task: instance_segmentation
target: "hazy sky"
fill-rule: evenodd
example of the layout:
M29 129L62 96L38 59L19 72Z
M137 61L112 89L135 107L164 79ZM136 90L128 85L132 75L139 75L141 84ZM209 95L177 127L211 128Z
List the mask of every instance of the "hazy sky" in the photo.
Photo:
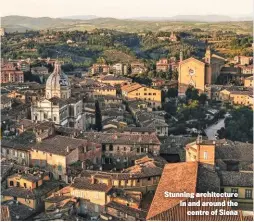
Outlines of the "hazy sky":
M176 15L202 15L209 14L232 15L249 15L253 13L253 0L175 0L1 0L0 14L1 16L14 15L20 15L36 17L48 16L51 17L58 17L74 15L96 15L102 17L115 17L119 18L148 16L151 17L168 17Z

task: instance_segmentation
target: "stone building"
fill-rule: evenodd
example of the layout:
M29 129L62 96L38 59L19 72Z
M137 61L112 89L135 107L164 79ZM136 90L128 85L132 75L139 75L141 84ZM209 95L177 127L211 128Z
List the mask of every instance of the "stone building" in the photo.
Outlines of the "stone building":
M84 129L84 115L82 111L83 103L82 99L76 98L71 98L71 85L69 81L67 76L61 71L61 67L60 63L56 62L54 70L47 80L46 85L45 96L40 100L32 104L31 109L31 119L34 121L44 121L51 120L55 123L63 126L67 126L76 128L80 129Z
M136 159L148 154L158 155L160 151L160 142L156 135L135 134L121 133L112 133L90 132L86 132L81 136L88 141L98 143L102 145L102 164L104 168L108 167L113 168L115 167L121 169L128 166L133 165Z
M24 81L24 72L19 70L13 63L4 63L6 64L1 64L1 77L0 82L3 83L23 83Z
M185 95L185 93L189 86L192 86L197 89L201 93L208 93L210 85L214 83L219 75L220 75L220 71L223 66L224 66L225 60L221 57L217 55L211 53L211 49L208 47L206 51L205 57L204 60L199 60L192 57L182 61L179 64L178 91L179 95Z

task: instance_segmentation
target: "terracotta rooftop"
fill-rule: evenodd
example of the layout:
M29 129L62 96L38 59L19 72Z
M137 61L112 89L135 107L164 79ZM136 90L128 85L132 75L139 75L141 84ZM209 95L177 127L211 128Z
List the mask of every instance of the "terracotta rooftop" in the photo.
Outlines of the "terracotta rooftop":
M163 195L165 191L176 193L184 193L182 192L191 193L195 193L196 191L197 174L198 168L198 162L186 162L184 163L168 164L164 167L162 175L157 188L147 216L147 219L151 218L177 205L181 201L187 199L183 197L177 198L167 198Z
M42 185L35 189L32 189L32 190L19 187L12 187L8 188L5 190L3 190L1 194L4 196L10 196L14 197L31 199L35 199L42 196L55 189L61 185L63 185L64 184L58 181L44 181Z
M132 83L134 84L126 85L123 86L122 85L121 90L127 92L128 93L136 90L143 87L143 86L137 83Z
M156 135L148 135L140 134L142 135L136 134L116 133L110 133L90 132L84 132L82 136L82 138L83 138L91 142L103 143L104 144L108 143L119 144L155 144L159 145L161 143Z
M82 146L86 146L88 144L87 141L88 140L72 138L65 136L56 135L56 136L43 140L39 143L34 144L32 147L34 149L50 153L64 156L68 155L73 150ZM69 152L67 152L67 147L69 148Z
M136 218L138 220L145 220L145 219L147 212L145 212L145 211L133 208L127 206L113 201L110 202L106 204L106 208L112 208L131 216Z
M157 131L153 128L143 127L127 127L123 129L123 132L132 132L130 133L135 132L143 133L144 131L144 133L146 132L150 133L155 132Z
M239 187L253 187L253 172L247 172L229 171L220 171L219 175L221 180L221 184L222 186Z
M124 80L129 81L132 79L128 78L127 78L123 76L108 75L104 76L106 77L101 78L102 81L123 81Z
M35 182L40 180L44 178L42 177L45 175L38 174L34 175L29 173L25 173L21 174L14 174L8 177L9 178L20 177L18 178L23 179L33 182Z
M78 189L90 190L103 192L107 192L113 187L103 183L92 183L92 179L90 178L80 177L82 178L75 178L72 184L71 183L71 187Z
M20 221L28 219L28 218L34 214L35 214L35 210L23 204L13 200L9 200L1 203L1 221Z
M160 218L158 219L159 215L163 215L166 211L175 209L176 206L179 205L180 201L186 201L189 197L184 197L166 198L163 193L166 191L174 193L185 193L208 192L206 191L215 192L219 192L219 178L214 170L210 169L208 165L198 164L198 162L181 162L183 163L168 164L164 166L163 172L154 197L147 216L148 220L152 218L156 217L156 220L178 220L177 217L172 218L170 214L166 214L166 218ZM176 212L173 216L179 216Z
M215 148L216 154L216 159L229 160L236 160L242 162L246 162L253 163L253 144L249 143L238 142L234 142L229 140L227 140L222 143L218 144L216 144L216 150Z

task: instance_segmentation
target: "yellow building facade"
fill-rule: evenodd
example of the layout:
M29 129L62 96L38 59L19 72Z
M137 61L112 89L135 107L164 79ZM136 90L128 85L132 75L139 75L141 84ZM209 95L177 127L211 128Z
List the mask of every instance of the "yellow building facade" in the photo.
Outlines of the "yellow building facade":
M203 163L211 165L215 165L215 142L209 142L211 143L199 141L198 140L194 142L186 145L186 162L190 162L197 161L201 163Z
M94 93L92 94L97 95L107 95L116 96L116 88L115 88L111 86L101 86L103 87L96 88L94 89Z
M189 86L191 86L195 88L200 92L198 93L207 93L209 96L209 86L216 81L217 77L220 75L220 71L223 66L224 66L225 60L221 57L217 55L211 53L211 52L210 48L207 48L206 52L205 57L203 60L199 60L192 57L182 61L179 64L178 90L179 95L185 95L185 93Z
M253 76L249 77L244 80L244 86L247 87L253 87L254 85Z
M156 89L144 86L137 83L132 84L123 86L122 85L121 91L122 89L122 95L129 100L143 100L148 102L151 103L152 106L160 106L161 104L161 90Z
M232 91L225 89L219 92L219 98L221 101L230 103L233 105L247 106L253 109L254 102L253 97L252 91Z

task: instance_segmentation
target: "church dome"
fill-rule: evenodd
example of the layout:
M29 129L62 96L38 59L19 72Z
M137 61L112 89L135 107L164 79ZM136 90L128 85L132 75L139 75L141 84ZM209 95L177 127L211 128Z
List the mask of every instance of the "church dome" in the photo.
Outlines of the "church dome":
M67 76L62 72L60 63L56 62L55 65L53 73L49 76L46 82L46 98L58 97L61 98L62 96L62 91L70 90L70 83ZM64 96L64 98L69 97L68 95L69 93L68 94Z

